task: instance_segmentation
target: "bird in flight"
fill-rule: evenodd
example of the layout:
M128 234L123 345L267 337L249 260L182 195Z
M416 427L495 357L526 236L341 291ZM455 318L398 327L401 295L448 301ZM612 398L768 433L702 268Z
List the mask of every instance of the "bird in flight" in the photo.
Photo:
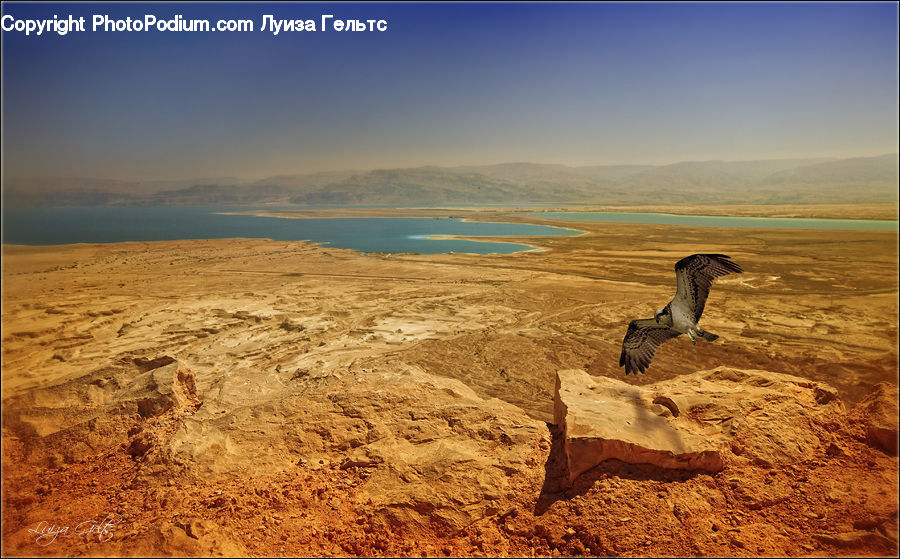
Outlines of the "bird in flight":
M741 267L722 254L695 254L682 259L675 264L677 288L674 298L663 308L655 312L654 318L631 320L623 340L619 366L624 366L626 374L644 372L649 366L654 354L661 344L681 334L687 334L694 345L697 337L711 342L717 339L717 335L705 331L698 326L713 279L733 273L742 273Z

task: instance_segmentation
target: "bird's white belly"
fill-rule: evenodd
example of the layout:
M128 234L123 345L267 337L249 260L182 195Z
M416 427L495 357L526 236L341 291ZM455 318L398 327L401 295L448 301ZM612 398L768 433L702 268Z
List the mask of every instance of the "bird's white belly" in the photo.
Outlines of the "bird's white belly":
M672 309L673 329L686 334L690 328L696 328L696 324L693 320L693 317L688 313L676 309Z

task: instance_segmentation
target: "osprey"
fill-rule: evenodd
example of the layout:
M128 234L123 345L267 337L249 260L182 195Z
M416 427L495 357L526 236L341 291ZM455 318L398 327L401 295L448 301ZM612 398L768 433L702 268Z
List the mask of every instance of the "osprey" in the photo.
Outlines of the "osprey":
M694 345L698 336L709 342L716 340L718 336L703 330L697 324L703 312L712 282L716 278L733 273L742 273L741 267L722 254L695 254L678 261L675 265L677 288L674 298L663 308L655 312L654 318L632 320L623 340L619 366L625 366L626 375L630 373L644 372L649 365L656 351L662 343L681 334L687 334Z

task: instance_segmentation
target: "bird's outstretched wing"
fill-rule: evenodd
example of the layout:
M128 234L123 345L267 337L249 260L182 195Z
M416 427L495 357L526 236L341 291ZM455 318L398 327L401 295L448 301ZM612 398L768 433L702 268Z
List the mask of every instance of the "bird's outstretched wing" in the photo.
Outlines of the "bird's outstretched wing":
M675 264L677 287L676 295L673 300L673 305L688 306L695 322L699 321L704 309L712 282L716 278L733 273L741 273L742 269L739 265L731 261L728 256L721 254L695 254L682 259Z
M659 324L656 320L651 318L631 321L622 343L622 351L619 366L625 366L625 374L643 372L649 365L656 351L662 343L681 334L667 326Z

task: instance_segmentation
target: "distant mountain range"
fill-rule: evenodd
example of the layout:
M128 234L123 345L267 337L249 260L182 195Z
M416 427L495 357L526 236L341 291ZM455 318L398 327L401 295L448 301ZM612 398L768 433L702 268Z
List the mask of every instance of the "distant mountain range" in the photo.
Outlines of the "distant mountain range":
M797 159L730 162L722 161L684 162L663 166L631 165L573 167L549 164L518 163L478 166L405 168L274 176L250 183L224 178L146 183L90 179L7 181L3 189L3 206L188 205L431 205L435 204L524 203L656 204L795 203L896 203L898 199L898 154L845 159Z

